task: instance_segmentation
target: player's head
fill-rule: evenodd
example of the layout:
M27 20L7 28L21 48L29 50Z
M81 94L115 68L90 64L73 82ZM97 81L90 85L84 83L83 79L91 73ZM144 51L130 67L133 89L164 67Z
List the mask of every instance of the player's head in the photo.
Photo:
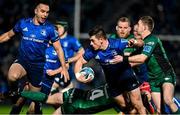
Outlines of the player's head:
M89 32L90 40L91 42L90 43L91 47L92 45L95 50L101 49L102 46L104 41L107 40L106 34L103 28L101 27L103 26L98 25L96 26L91 30Z
M140 18L138 22L138 33L141 34L145 33L146 32L152 32L154 27L154 21L151 16L144 16Z
M130 20L126 17L122 17L118 19L116 27L116 32L119 37L123 38L127 38L130 33L131 29L131 25Z
M58 34L60 37L66 34L68 30L68 22L65 20L61 20L63 19L59 20L56 20L55 23L55 27L57 28Z
M133 28L133 33L135 38L138 39L142 39L141 35L138 33L138 25L136 23Z
M37 2L36 5L35 10L34 8L35 17L34 15L34 20L33 20L35 24L41 24L45 22L49 14L50 8L50 2L47 1L49 0L41 0Z

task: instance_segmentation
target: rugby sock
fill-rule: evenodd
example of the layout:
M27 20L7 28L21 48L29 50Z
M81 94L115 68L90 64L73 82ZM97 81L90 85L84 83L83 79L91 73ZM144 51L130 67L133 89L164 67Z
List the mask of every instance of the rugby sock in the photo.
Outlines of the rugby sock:
M45 102L46 102L46 101L48 97L47 95L41 92L27 91L22 91L21 94L21 96L27 98L27 99L31 99L32 101Z
M16 103L17 104L14 104L10 112L10 114L20 114L22 108L26 101L26 99L22 98L24 99L21 99L19 98Z
M10 112L10 115L19 114L20 114L20 112L22 108L22 107L15 105L14 104Z
M42 110L41 106L42 104L38 102L35 102L35 114L42 114Z

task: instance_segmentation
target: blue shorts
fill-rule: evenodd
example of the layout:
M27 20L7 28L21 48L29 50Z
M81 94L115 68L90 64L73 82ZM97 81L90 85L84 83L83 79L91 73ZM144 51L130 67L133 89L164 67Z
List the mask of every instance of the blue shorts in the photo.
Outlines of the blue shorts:
M14 61L14 63L18 63L19 64L26 70L27 74L28 82L29 82L35 87L41 87L41 83L43 75L43 72L44 64L42 64L42 63L38 65L39 64L31 64L26 61L20 60L22 59L18 59Z
M42 92L48 95L50 93L51 87L54 81L54 77L53 76L49 76L46 74L45 73L41 84L41 92Z
M111 70L105 71L103 72L105 72L106 80L109 86L110 94L113 97L115 97L119 95L125 93L123 92L128 92L133 90L139 87L140 85L140 84L133 70L131 69L133 68L127 68L129 69L125 69L121 71L115 72L111 72Z
M64 80L63 76L60 75L62 74L57 74L53 76L50 76L46 74L46 70L44 70L44 74L43 79L41 85L41 92L46 93L44 94L49 94L52 86L53 82L55 82L62 88L63 88L67 87L70 83L71 79L71 74L74 75L73 74L72 72L69 68L68 72L71 73L70 75L69 73L70 77L70 80L65 83Z

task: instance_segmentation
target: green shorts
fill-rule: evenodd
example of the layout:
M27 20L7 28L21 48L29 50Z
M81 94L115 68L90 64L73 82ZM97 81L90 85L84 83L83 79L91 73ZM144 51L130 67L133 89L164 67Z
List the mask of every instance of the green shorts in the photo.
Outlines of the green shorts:
M71 89L66 92L63 94L67 101L64 101L64 104L62 104L61 109L62 113L65 114L76 114L80 113L87 114L95 113L103 110L107 108L110 108L113 102L111 98L109 97L107 88L107 84L106 84L99 87L92 89L88 91L81 90L77 89Z
M176 83L176 76L174 72L175 71L169 71L171 72L163 73L160 78L161 79L149 79L149 82L151 87L151 91L154 92L161 92L161 88L164 83L172 83L175 87Z

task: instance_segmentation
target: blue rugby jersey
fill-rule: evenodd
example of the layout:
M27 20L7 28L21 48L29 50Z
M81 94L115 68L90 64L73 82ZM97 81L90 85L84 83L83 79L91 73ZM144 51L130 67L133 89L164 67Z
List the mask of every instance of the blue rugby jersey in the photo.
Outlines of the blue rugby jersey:
M112 65L111 62L111 60L115 57L113 56L119 55L123 55L123 50L127 47L128 43L128 40L124 39L108 39L109 43L109 44L106 50L97 50L97 51L95 50L91 47L87 48L85 51L85 52L84 56L83 56L86 61L88 61L92 58L96 59L101 65Z
M45 51L50 40L53 42L57 41L58 40L58 36L57 31L56 31L54 26L47 21L44 23L40 25L35 25L32 18L28 18L26 19L22 19L16 23L16 24L13 29L14 32L16 33L20 33L22 38L21 41L21 43L19 49L19 58L29 63L34 64L44 64L45 62Z
M73 57L75 52L79 51L79 50L82 46L78 40L79 39L74 38L73 36L67 35L65 38L61 39L60 38L60 42L62 46L64 52L65 58L66 59ZM47 48L46 53L46 62L44 68L45 70L50 69L54 70L55 69L59 68L61 65L60 63L56 52L52 46L51 46Z

